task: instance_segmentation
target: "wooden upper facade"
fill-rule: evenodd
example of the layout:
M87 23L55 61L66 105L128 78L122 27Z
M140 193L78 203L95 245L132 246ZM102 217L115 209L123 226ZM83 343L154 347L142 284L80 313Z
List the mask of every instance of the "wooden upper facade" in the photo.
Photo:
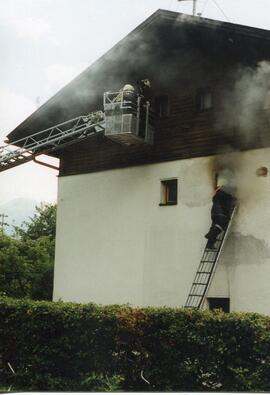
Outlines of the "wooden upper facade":
M94 110L102 110L102 92L119 90L125 83L134 84L145 77L151 80L154 96L152 107L155 117L154 145L123 146L100 135L70 146L55 153L60 159L60 175L80 174L128 166L209 155L227 151L264 147L270 145L268 112L264 104L268 88L265 83L268 69L265 62L270 61L270 32L263 30L187 16L172 12L159 10L100 59L40 108L19 126L8 136L10 141L61 122Z

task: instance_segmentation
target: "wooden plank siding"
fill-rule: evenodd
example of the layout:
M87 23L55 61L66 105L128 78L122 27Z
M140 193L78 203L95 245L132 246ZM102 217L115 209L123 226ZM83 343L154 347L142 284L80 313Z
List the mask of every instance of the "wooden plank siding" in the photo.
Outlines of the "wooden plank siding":
M97 136L84 141L64 150L61 157L60 176L94 172L130 166L211 155L221 152L227 151L256 148L270 144L266 140L268 133L268 121L263 110L259 118L258 133L249 141L244 141L236 128L218 129L216 120L222 118L222 101L220 97L222 93L221 85L217 83L213 91L213 108L202 112L196 110L194 88L184 94L169 97L170 105L169 116L155 120L154 145L145 144L134 146L123 146L102 136Z

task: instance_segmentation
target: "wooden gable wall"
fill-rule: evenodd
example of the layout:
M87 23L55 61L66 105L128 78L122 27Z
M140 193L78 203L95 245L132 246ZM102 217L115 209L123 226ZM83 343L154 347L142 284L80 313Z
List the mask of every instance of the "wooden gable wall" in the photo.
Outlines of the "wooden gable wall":
M63 150L61 156L60 176L87 173L129 166L210 155L220 152L260 147L270 143L267 139L268 125L267 115L262 110L259 119L258 130L251 140L243 140L237 130L237 126L230 122L224 122L224 97L230 93L237 79L239 68L248 67L249 64L255 64L259 59L250 58L242 64L243 54L229 56L224 49L209 51L189 49L185 48L183 56L178 52L159 61L153 61L151 67L140 70L140 76L144 75L152 80L154 92L157 96L162 95L169 95L169 115L162 118L155 117L155 124L154 145L123 146L102 136L96 136ZM196 96L197 88L209 87L212 93L213 101L213 109L198 111L196 107ZM134 80L134 70L132 76Z

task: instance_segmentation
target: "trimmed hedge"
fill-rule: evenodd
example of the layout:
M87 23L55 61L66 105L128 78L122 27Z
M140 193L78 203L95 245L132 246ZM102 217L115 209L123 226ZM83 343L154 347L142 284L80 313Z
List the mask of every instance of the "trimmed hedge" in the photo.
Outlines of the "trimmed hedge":
M67 303L35 302L27 300L16 300L3 297L0 301L0 384L7 389L11 385L12 390L43 391L244 391L270 391L270 318L256 314L225 314L219 311L213 312L194 311L182 309L160 308L133 309L128 306L99 306L92 304L83 305Z

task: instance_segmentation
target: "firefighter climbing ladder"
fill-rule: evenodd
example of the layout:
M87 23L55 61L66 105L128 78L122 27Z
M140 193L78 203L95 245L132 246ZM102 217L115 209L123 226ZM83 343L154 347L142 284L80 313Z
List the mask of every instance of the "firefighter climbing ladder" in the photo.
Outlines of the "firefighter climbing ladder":
M31 135L0 147L0 172L32 160L37 156L42 154L46 154L85 138L105 131L105 126L104 113L101 111L96 111L84 116L80 116Z
M203 304L205 299L212 280L220 257L232 223L236 210L236 205L232 211L230 221L225 231L220 234L215 244L215 249L211 249L205 248L204 252L197 271L193 282L186 302L184 307L191 308L195 308L199 309L203 307Z

